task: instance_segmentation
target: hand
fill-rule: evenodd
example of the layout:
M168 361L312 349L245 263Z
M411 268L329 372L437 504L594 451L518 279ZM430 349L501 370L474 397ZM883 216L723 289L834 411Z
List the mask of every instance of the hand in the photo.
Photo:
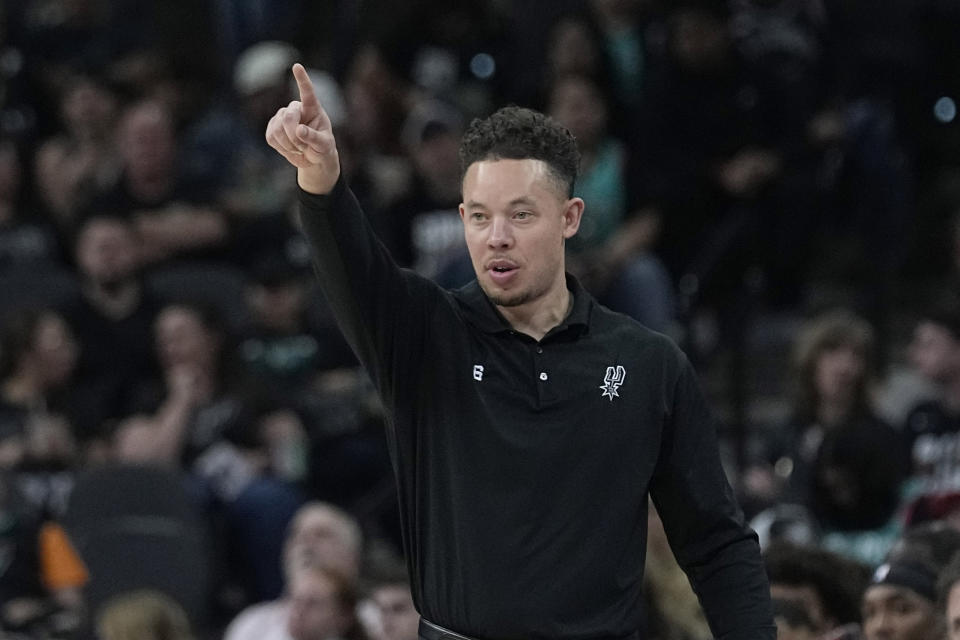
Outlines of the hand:
M340 175L340 167L338 154L330 120L317 99L313 86L303 66L297 62L292 68L299 89L300 99L292 101L288 106L280 108L268 123L265 136L269 145L275 149L294 166L298 168L298 183L307 193L326 194L332 190Z

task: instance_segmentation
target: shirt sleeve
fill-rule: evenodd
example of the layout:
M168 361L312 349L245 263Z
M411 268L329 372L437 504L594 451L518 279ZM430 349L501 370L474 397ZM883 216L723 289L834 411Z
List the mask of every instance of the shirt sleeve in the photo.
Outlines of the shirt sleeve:
M768 579L763 566L756 534L746 525L743 513L736 501L721 464L714 422L691 365L683 357L681 367L671 398L667 401L668 419L661 443L660 455L650 493L661 517L673 552L699 598L714 636L719 640L772 640L777 636L772 614Z
M300 220L302 228L312 248L314 266L323 292L344 336L386 399L393 398L395 381L413 379L412 368L418 363L427 338L428 320L443 296L442 290L432 282L408 270L399 268L373 230L355 197L341 178L329 195L316 195L300 190Z

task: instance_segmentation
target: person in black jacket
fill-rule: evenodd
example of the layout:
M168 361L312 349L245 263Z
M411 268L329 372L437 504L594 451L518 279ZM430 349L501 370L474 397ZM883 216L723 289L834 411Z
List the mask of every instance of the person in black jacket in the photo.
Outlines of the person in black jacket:
M388 413L388 436L398 487L403 541L422 638L640 638L648 495L652 495L674 551L700 597L713 633L724 640L775 638L769 593L755 534L747 527L722 470L711 414L689 361L669 339L599 305L564 269L564 241L576 234L585 202L571 195L579 160L574 137L543 114L511 106L468 126L460 150L464 197L459 209L476 279L458 290L447 290L396 265L376 237L341 175L338 154L329 122L301 65L293 66L301 97L279 111L267 126L266 140L297 168L303 228L313 246L315 267L325 294L347 338L376 385Z

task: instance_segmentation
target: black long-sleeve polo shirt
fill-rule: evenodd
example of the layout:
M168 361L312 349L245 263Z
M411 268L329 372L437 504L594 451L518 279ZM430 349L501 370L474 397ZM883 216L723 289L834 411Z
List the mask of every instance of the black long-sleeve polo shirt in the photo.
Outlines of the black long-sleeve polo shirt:
M512 330L475 282L452 293L396 265L370 228L350 190L341 181L328 197L301 193L301 224L311 243L320 283L347 339L374 380L389 413L388 435L398 486L403 539L416 606L425 619L463 634L481 638L608 638L628 636L641 627L641 588L645 555L648 493L653 496L675 553L700 598L715 636L724 640L774 638L768 587L755 536L746 526L721 467L714 425L692 369L681 351L666 338L600 306L570 277L574 303L568 318L539 341Z

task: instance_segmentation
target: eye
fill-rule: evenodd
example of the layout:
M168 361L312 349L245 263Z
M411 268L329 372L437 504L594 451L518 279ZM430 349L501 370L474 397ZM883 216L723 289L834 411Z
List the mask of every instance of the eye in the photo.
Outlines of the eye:
M532 217L532 213L528 211L519 211L513 216L517 219L523 220Z
M476 211L469 214L469 218L474 221L481 221L485 219L485 214L480 211Z

